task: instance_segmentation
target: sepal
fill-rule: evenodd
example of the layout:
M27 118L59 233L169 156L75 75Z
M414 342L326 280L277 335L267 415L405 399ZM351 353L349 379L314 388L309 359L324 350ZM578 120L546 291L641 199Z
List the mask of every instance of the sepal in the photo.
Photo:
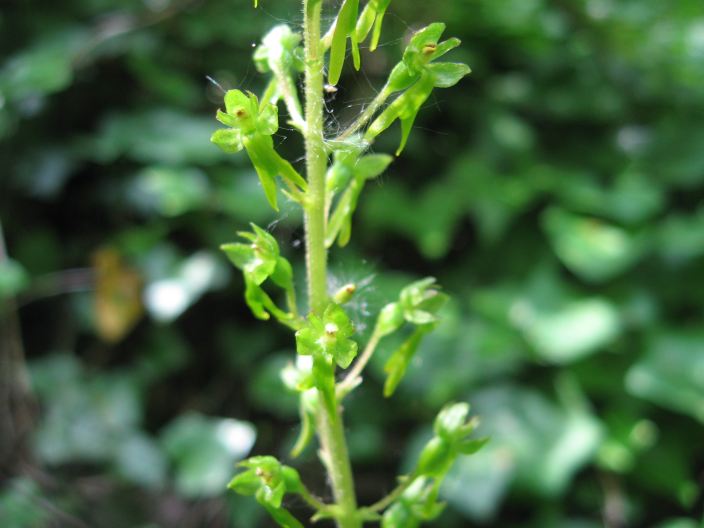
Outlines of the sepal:
M347 39L349 38L351 42L353 61L355 69L359 70L360 66L360 58L357 38L356 33L356 27L359 5L359 0L344 0L337 17L332 37L330 52L328 80L329 84L336 85L339 80L344 62L347 48Z
M216 145L225 152L230 153L236 153L243 149L242 136L238 129L219 129L212 134L210 141Z
M383 20L386 11L391 1L392 0L370 0L365 7L360 16L355 29L357 41L361 42L365 40L373 27L372 37L370 43L370 51L375 51L377 47L380 38Z

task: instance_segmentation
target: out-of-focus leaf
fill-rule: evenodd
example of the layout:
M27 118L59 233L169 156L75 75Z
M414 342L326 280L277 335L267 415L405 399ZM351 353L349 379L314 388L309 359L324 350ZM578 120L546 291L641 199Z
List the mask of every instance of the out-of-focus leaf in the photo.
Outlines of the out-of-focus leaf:
M704 208L700 208L694 215L686 215L674 213L667 216L659 227L657 248L664 258L675 263L685 263L704 254Z
M43 498L39 486L33 481L27 478L16 478L6 482L0 494L0 525L15 528L35 528L46 525L51 520L48 510L36 506Z
M613 409L609 410L601 415L607 429L607 435L599 448L598 459L598 464L610 471L625 474L631 472L639 461L639 455L643 452L649 450L656 444L660 435L660 431L656 424L650 420L644 419L626 406L615 404Z
M116 448L114 465L117 473L123 478L146 488L161 489L166 481L168 468L166 459L156 442L146 435L140 433L136 433L123 440Z
M0 70L0 94L6 99L12 102L20 102L24 99L41 96L62 90L71 83L73 76L73 61L77 50L87 37L83 32L72 30L47 36L37 41L34 45L11 57Z
M142 408L137 386L129 376L117 374L92 377L83 372L82 367L72 355L53 355L33 363L30 369L33 388L39 395L45 407L43 420L37 430L35 439L37 454L50 465L76 461L109 461L123 441L130 436L141 420Z
M28 285L29 281L29 277L20 263L11 259L0 261L0 301L11 297L15 295Z
M96 278L95 301L95 318L98 335L107 342L116 342L122 339L138 322L144 311L141 300L142 278L136 270L126 265L120 255L114 249L104 248L94 254L93 259Z
M613 304L604 298L577 298L568 292L559 278L553 272L539 267L521 294L519 292L509 306L503 307L511 323L522 332L524 337L540 357L554 363L569 363L596 352L619 336L622 330L621 316Z
M517 302L512 313L516 326L521 329L525 337L542 358L557 363L566 363L577 360L598 350L619 335L621 328L620 317L614 306L604 299L593 298L568 302L553 310L542 310L527 303Z
M704 334L699 330L691 329L682 331L667 331L657 333L650 338L645 355L631 367L627 375L626 386L631 393L661 406L685 413L704 423L704 347Z
M450 504L469 517L476 520L488 520L494 515L512 482L532 494L547 496L557 496L565 490L574 474L595 454L601 435L600 425L595 417L577 408L557 406L535 391L511 386L497 386L478 392L469 399L482 421L479 432L492 438L480 455L460 460L448 477L441 494Z
M497 446L493 441L488 443L481 452L481 456L465 457L459 458L454 467L449 473L444 482L441 492L442 497L454 508L466 516L480 522L491 519L497 512L514 478L516 462L514 454L504 447Z
M139 381L142 386L148 386L167 377L173 373L180 370L187 362L191 351L188 343L182 338L177 329L169 326L161 326L151 330L147 335L142 344L137 350L137 358L132 368L133 375Z
M161 432L160 443L175 467L175 483L177 491L182 495L189 498L208 497L224 494L226 485L231 478L234 463L244 458L253 446L256 436L255 428L249 423L228 418L213 418L194 413L180 415Z
M609 219L628 225L636 225L651 218L661 210L665 204L665 196L659 185L644 174L632 170L628 170L618 175L610 188L606 189L601 183L592 177L581 177L576 174L571 178L568 185L560 185L556 187L556 192L570 209L581 213Z
M20 162L14 175L17 187L30 196L46 200L56 199L69 180L77 165L73 149L68 145L42 145L38 150L29 152Z
M682 518L677 519L671 519L662 523L657 526L657 528L701 528L701 524L694 520L690 519Z
M173 217L204 207L209 196L209 184L205 175L199 169L163 166L150 166L139 173L129 191L130 201L145 212L156 212L167 217Z
M297 416L298 412L298 398L296 394L282 390L284 386L281 377L281 372L284 367L291 362L292 352L286 354L274 354L264 360L255 371L251 382L247 386L252 402L262 409L286 418Z
M227 276L226 268L213 254L206 252L198 252L187 258L173 271L161 268L164 275L149 282L144 293L144 303L151 316L160 321L171 321L177 318L203 295L206 291L217 288L223 285Z
M590 282L604 282L622 273L632 266L642 255L645 249L645 241L642 236L634 236L623 229L592 218L581 217L560 209L553 208L546 211L543 218L543 225L549 237L555 252L567 267L581 278Z
M199 117L165 108L156 108L130 114L116 114L105 119L94 139L85 139L83 148L89 156L102 163L109 163L122 156L144 163L170 165L203 164L209 165L223 159L224 155L208 141L213 129L211 119L204 117Z

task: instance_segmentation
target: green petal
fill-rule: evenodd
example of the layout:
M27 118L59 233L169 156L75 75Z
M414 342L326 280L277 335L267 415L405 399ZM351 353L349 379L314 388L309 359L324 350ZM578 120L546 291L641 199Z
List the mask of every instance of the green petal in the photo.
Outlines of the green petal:
M227 487L239 494L249 496L254 495L261 485L261 481L254 471L250 470L239 473L229 483Z
M301 355L314 355L317 351L319 347L318 346L317 341L320 336L312 327L308 326L299 330L295 333L297 353Z
M357 355L358 347L357 343L351 340L344 340L336 347L334 355L337 365L341 368L347 368L352 362Z
M458 63L438 63L436 64L430 64L426 67L431 73L434 79L434 86L441 88L448 88L453 86L459 82L462 78L470 73L471 69L466 64Z
M261 105L258 121L258 131L266 135L272 135L277 132L279 127L278 118L278 109L274 104L265 103Z
M372 179L382 174L393 160L393 157L387 154L373 154L362 157L357 163L355 167L355 172L361 177L365 179Z
M254 252L251 245L236 243L228 243L220 246L221 250L223 250L235 266L240 269L244 269L245 265L251 261L254 257Z
M234 153L240 151L243 147L241 134L238 130L230 128L231 129L219 129L214 132L211 137L211 141L224 151L230 153Z

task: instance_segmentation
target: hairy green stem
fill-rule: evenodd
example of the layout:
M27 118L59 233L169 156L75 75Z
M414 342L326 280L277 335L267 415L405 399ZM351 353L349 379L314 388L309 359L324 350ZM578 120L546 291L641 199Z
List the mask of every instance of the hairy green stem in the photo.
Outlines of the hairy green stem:
M324 503L319 499L312 494L308 488L303 485L299 492L299 496L311 507L318 512L326 512L328 509L328 505Z
M375 331L370 338L363 352L356 361L352 368L348 372L344 380L339 383L337 387L338 396L341 398L343 397L357 386L358 386L361 381L360 375L371 358L381 338L380 332Z
M374 512L378 512L384 510L393 503L408 489L415 479L415 475L408 475L403 478L397 487L393 490L385 497L368 507L365 507L364 510Z
M278 86L285 104L289 113L291 119L290 123L305 134L305 130L306 124L302 114L300 104L294 83L289 75L278 67L274 67L273 73L278 82Z
M334 140L337 141L342 141L348 138L366 124L374 115L377 111L386 101L392 92L390 92L386 84L382 89L365 109L361 115L346 129Z
M320 43L320 17L322 0L304 0L305 90L305 115L306 119L305 142L308 188L304 204L305 222L308 289L310 310L320 316L326 306L328 299L326 282L327 276L327 253L324 242L325 230L324 204L325 198L325 174L327 166L327 155L325 149L323 126L323 71L324 67L323 54Z
M305 141L308 187L304 205L308 288L310 311L321 316L328 302L327 285L327 251L325 245L325 175L327 167L327 157L324 138L324 108L323 91L324 49L321 42L321 18L322 0L303 0L304 19L305 75ZM357 517L357 506L351 467L344 432L344 427L338 404L330 411L326 405L321 405L317 419L322 458L328 471L339 513L336 520L339 528L360 528L361 524Z

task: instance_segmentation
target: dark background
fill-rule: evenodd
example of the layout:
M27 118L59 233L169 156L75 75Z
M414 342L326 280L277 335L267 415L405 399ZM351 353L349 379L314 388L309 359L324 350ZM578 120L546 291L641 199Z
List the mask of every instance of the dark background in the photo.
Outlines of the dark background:
M414 278L434 275L453 298L440 327L423 345L405 381L391 400L382 399L383 364L394 343L384 342L362 387L348 403L346 417L360 500L369 504L386 492L428 435L428 426L443 402L469 400L493 440L482 452L459 463L443 489L448 506L437 527L697 527L701 519L704 448L704 8L700 0L453 0L429 2L395 0L387 16L380 50L363 53L363 74L346 69L338 93L328 99L330 134L346 124L383 83L412 30L437 20L464 43L447 58L469 63L474 73L452 89L436 90L418 119L405 153L363 194L349 249L331 251L333 283L357 282L354 316L362 333L376 310ZM247 0L105 0L4 0L0 12L0 299L2 306L0 393L0 525L10 527L76 526L121 527L268 526L256 502L224 493L236 461L250 453L286 456L297 431L296 400L280 384L278 372L293 355L291 336L284 328L254 320L242 301L242 278L216 249L252 221L270 228L296 269L302 289L302 231L299 213L290 203L274 216L244 155L224 155L209 142L222 93L206 76L226 87L262 91L265 80L251 65L252 47L271 26L284 22L300 27L298 2L263 0L256 11ZM295 464L316 493L328 493L312 448ZM277 148L291 160L301 159L301 144L295 133L279 130ZM400 131L395 126L374 144L378 152L395 150ZM300 503L288 504L303 519Z

